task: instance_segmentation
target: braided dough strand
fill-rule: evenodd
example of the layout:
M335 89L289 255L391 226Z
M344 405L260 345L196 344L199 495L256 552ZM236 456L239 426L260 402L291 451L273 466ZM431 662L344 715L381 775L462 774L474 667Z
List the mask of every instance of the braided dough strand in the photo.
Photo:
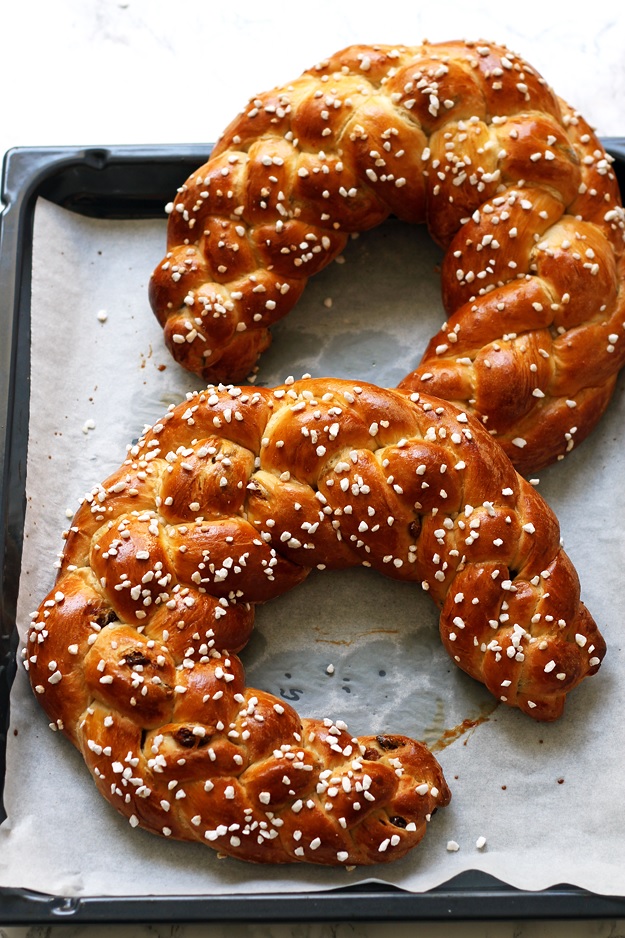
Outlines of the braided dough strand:
M288 704L261 690L248 689L237 654L252 630L255 607L299 584L311 570L365 565L396 579L420 582L440 609L441 640L454 661L504 703L545 721L560 715L567 693L600 666L606 645L581 600L576 573L560 545L558 522L544 501L514 469L501 448L473 417L438 399L334 379L308 379L271 389L214 385L172 408L130 448L125 464L84 499L68 532L56 585L42 603L28 637L25 658L33 688L51 720L80 749L102 794L134 824L172 837L208 843L227 854L254 861L368 864L398 858L422 839L430 815L450 799L442 771L425 746L401 735L351 737L342 723L300 718Z
M488 43L450 42L413 47L351 46L309 70L292 83L254 97L223 134L207 162L184 183L170 207L167 255L151 275L150 299L176 361L210 381L243 381L270 340L269 327L292 309L309 278L338 256L351 232L368 230L392 214L410 223L424 223L446 252L441 279L447 321L430 343L419 367L401 385L446 398L479 416L523 474L561 458L590 432L610 400L617 372L625 362L623 279L624 219L617 182L603 147L583 118L562 101L530 65L508 49Z

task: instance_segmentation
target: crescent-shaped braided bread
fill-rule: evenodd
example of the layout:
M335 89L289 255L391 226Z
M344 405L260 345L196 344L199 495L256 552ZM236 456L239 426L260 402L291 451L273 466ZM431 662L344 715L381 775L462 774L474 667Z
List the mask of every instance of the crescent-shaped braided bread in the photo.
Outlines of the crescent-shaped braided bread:
M442 299L449 318L429 344L420 366L402 385L434 394L475 413L498 439L520 472L532 472L560 458L588 434L606 408L625 355L623 280L624 219L617 182L604 149L587 123L557 96L529 64L506 48L488 43L451 42L414 47L351 46L310 70L290 84L256 96L226 130L206 163L183 184L170 208L166 254L150 281L150 300L175 360L207 381L243 381L270 340L269 327L293 308L309 277L332 261L345 246L349 233L372 228L391 214L410 222L426 222L433 237L446 251L442 269Z
M439 766L424 746L402 736L353 738L331 721L301 720L287 704L262 691L247 688L236 653L249 639L256 603L264 603L300 583L311 570L366 565L394 578L423 584L441 610L440 633L451 658L503 702L545 721L560 715L567 692L599 668L606 646L580 596L576 573L560 545L558 523L546 503L514 469L501 448L474 418L437 399L333 379L307 379L275 388L210 387L171 409L131 448L123 466L83 501L69 530L56 584L42 604L29 634L25 658L34 690L53 723L80 748L101 792L134 823L178 838L208 841L224 852L249 860L363 864L398 858L423 837L427 818L450 797Z

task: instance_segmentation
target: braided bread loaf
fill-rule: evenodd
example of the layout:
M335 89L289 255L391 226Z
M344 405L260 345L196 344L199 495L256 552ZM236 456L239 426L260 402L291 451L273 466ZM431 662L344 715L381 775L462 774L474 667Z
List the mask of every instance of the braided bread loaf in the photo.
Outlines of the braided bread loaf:
M342 724L299 718L292 708L264 691L247 688L236 653L249 639L256 603L264 603L300 583L312 569L367 565L393 578L421 583L439 607L441 639L455 662L505 703L543 721L560 715L567 692L599 668L606 645L580 599L577 575L560 545L555 515L475 419L439 400L335 379L307 379L274 388L210 387L172 408L132 447L122 467L84 500L69 529L56 585L40 606L24 652L32 686L55 728L62 729L83 754L101 792L133 823L177 838L207 841L225 853L256 861L366 864L397 858L420 841L432 811L448 802L449 792L439 766L424 746L400 736L350 737Z
M258 95L225 131L208 161L182 185L170 209L167 254L150 281L150 301L175 360L207 381L243 381L270 340L269 327L293 308L308 278L340 254L350 233L371 228L392 214L408 222L426 222L434 239L447 250L442 268L443 303L449 318L429 344L420 366L403 384L455 402L481 418L521 472L532 472L561 457L588 434L606 407L625 356L623 281L623 210L610 161L589 125L557 96L529 64L505 48L485 43L454 42L416 47L351 46L311 69L289 85Z

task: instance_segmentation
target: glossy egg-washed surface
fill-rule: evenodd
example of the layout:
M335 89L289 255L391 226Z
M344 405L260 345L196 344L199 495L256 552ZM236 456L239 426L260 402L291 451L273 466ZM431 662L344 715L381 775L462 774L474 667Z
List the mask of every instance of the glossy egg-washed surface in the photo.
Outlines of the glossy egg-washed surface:
M209 381L244 381L270 340L269 327L293 308L309 277L339 255L351 232L367 230L392 214L408 222L426 223L433 238L446 250L441 272L442 298L448 318L402 386L440 396L475 414L498 440L521 473L531 473L560 458L585 438L606 408L625 357L623 281L623 209L609 157L584 119L560 99L532 66L510 50L488 42L457 42L417 46L351 46L307 71L291 83L256 96L222 134L209 159L181 187L170 207L166 255L153 272L149 296L172 354L180 364ZM415 348L415 363L424 350Z
M260 862L303 861L326 864L368 864L397 859L421 840L434 809L448 804L449 791L438 763L423 745L385 728L383 735L355 738L331 718L301 719L285 701L247 686L237 654L250 637L256 604L267 602L300 583L311 570L365 565L391 577L423 585L440 610L440 635L456 665L487 686L499 701L544 721L559 717L568 692L599 668L606 646L580 596L577 574L560 544L558 524L551 510L475 418L436 398L335 379L307 379L271 389L219 385L194 394L168 412L132 447L122 467L86 497L70 525L56 584L41 605L30 630L24 658L35 693L55 729L63 731L81 751L100 791L130 822L166 836L209 843L225 854Z

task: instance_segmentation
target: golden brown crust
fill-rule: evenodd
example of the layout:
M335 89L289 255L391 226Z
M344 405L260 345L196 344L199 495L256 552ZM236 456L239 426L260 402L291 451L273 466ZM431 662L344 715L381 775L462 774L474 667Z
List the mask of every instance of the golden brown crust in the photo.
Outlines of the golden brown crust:
M523 473L535 471L560 458L589 433L608 403L617 373L625 362L623 278L623 212L616 179L605 151L589 125L562 100L527 62L501 45L457 41L417 46L350 46L288 84L255 97L225 131L207 162L184 183L171 206L167 255L152 274L149 297L177 362L209 381L243 381L270 340L269 327L293 307L310 276L328 264L343 248L350 232L368 229L392 214L415 223L426 222L434 239L447 250L442 270L443 300L448 319L402 387L441 396L476 414Z
M577 575L560 545L557 519L539 495L514 469L501 448L475 419L438 399L334 379L308 379L274 388L210 387L172 408L131 448L125 464L84 499L68 533L56 585L41 605L28 637L25 660L36 695L52 721L81 750L101 792L135 825L178 838L200 840L234 856L259 862L374 863L398 858L420 841L433 810L448 803L449 791L437 762L424 746L403 736L351 737L344 726L327 720L303 720L283 701L247 686L236 653L250 637L256 603L267 601L300 583L313 568L367 565L393 578L421 583L441 610L440 636L452 659L504 703L545 721L559 717L568 691L599 668L606 645L581 600Z

